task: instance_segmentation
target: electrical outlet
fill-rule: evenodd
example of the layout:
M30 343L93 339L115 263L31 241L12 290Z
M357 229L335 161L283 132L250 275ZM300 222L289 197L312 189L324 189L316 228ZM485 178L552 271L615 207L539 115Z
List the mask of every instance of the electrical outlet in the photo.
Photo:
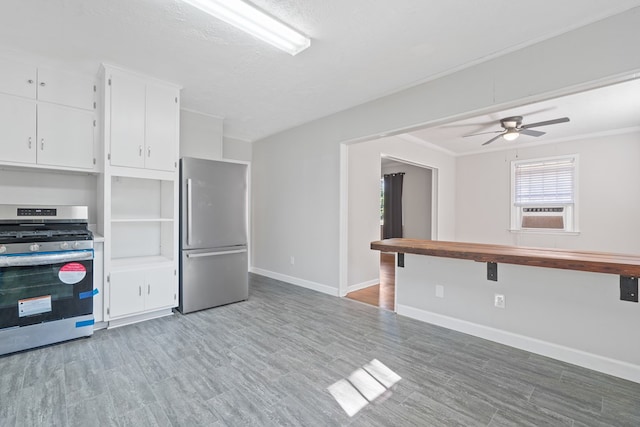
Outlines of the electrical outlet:
M290 264L293 265L295 264L295 258L294 256L290 256Z
M441 285L436 285L435 288L435 296L439 298L444 298L444 287Z
M506 300L505 295L501 294L495 294L494 297L494 303L495 307L500 308L505 308Z

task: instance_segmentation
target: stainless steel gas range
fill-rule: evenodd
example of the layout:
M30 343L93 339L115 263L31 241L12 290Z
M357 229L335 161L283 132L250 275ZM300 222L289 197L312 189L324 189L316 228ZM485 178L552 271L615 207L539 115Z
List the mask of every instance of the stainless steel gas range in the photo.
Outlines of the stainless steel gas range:
M88 208L84 206L58 206L0 205L0 355L86 336L93 335L93 236L88 227Z

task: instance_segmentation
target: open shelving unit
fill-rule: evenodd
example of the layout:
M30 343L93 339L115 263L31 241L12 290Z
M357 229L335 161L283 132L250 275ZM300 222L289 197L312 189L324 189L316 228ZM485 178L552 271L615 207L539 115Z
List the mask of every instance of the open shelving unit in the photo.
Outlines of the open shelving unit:
M172 314L172 308L178 306L178 211L179 179L178 175L179 139L179 87L115 67L104 65L102 71L103 114L104 172L98 179L102 193L99 210L105 214L98 222L105 237L105 265L104 316L109 328Z
M143 178L136 178L121 176L111 176L111 235L112 241L111 252L112 268L130 268L135 265L171 262L175 261L175 250L177 242L174 235L176 219L175 214L175 181Z

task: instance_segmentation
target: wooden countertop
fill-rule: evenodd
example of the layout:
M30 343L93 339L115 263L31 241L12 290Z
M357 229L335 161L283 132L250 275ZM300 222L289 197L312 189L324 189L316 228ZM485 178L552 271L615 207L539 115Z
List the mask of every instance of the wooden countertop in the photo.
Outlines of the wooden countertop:
M552 268L604 273L636 277L640 276L640 256L609 253L566 250L471 243L394 238L371 242L371 249L389 252L406 253L441 257L465 259L481 262L503 263Z

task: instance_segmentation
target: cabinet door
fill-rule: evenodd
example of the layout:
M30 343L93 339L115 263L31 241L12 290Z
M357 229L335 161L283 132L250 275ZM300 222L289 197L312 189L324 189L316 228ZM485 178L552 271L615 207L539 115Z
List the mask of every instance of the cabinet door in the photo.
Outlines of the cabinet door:
M42 68L38 68L38 79L37 92L38 100L89 110L94 110L94 81L91 77Z
M146 133L145 142L146 146L145 161L145 168L152 169L174 171L177 166L179 127L178 129L179 115L178 90L172 87L148 83L146 95Z
M177 277L174 273L175 269L172 267L163 267L147 271L146 278L146 294L145 309L149 310L166 307L173 307L177 305Z
M110 277L110 316L111 318L140 312L144 310L144 303L143 288L145 281L145 270L129 270L127 271L121 271L111 272Z
M94 114L90 111L80 110L51 104L39 103L38 108L38 151L37 160L39 164L61 166L77 168L90 169L94 167L93 161L94 157Z
M145 120L145 82L141 79L121 73L112 72L111 76L110 95L111 95L109 108L110 120L110 143L111 165L144 168Z
M24 97L32 99L36 98L36 67L29 65L0 60L0 92Z
M36 157L36 135L35 131L36 117L36 106L34 101L17 97L5 95L0 95L0 160L10 162L35 163Z

